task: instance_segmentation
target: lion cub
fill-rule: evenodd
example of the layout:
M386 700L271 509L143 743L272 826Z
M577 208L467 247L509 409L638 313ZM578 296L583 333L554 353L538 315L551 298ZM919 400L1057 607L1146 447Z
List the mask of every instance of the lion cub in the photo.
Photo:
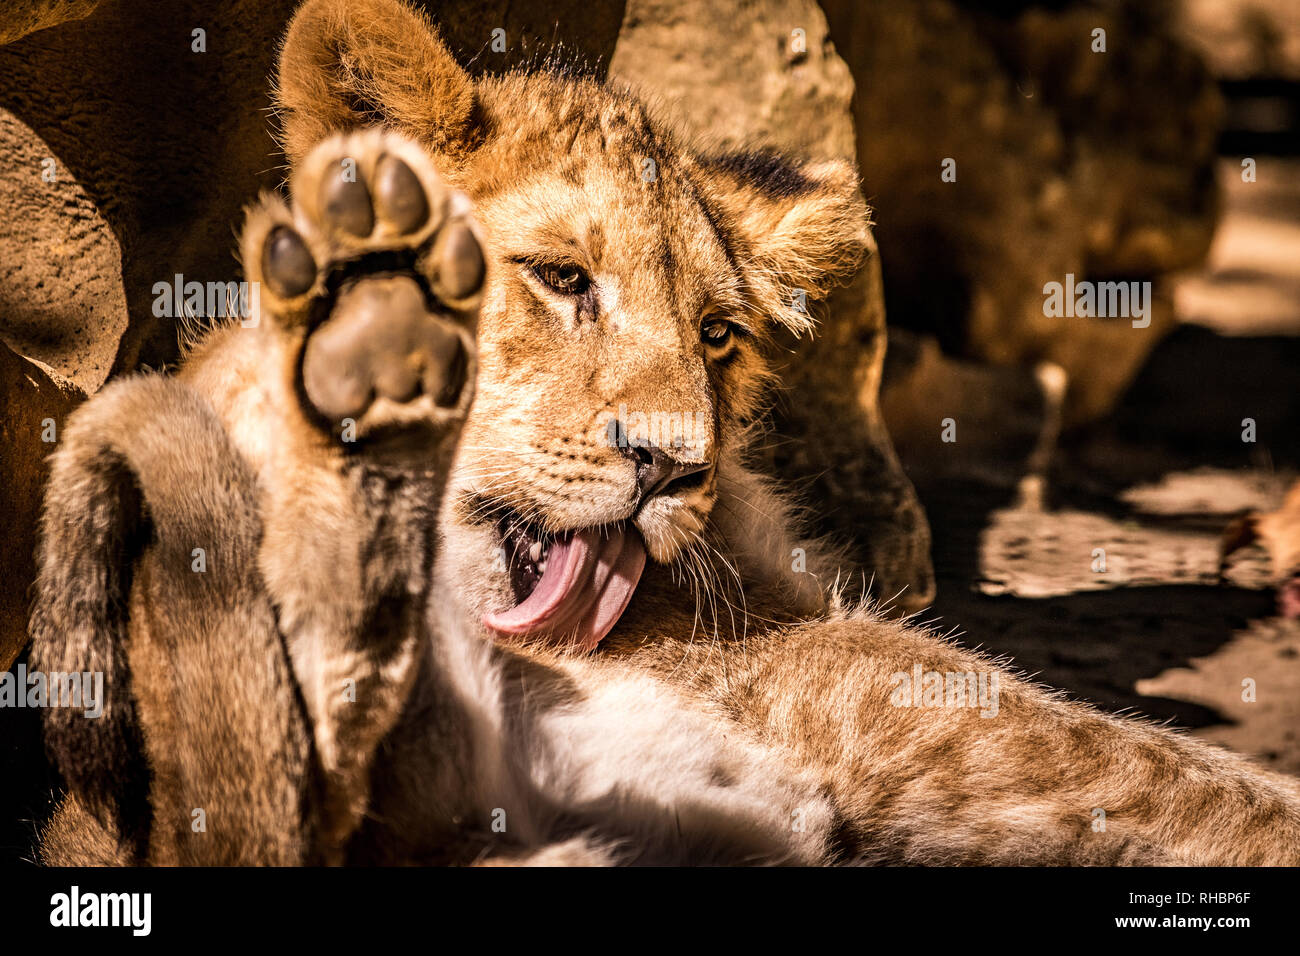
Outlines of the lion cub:
M247 277L261 293L251 318L211 333L176 377L139 376L111 384L73 415L54 461L43 516L38 592L31 622L34 669L103 672L107 699L102 719L52 707L46 721L47 748L67 784L67 799L42 836L47 863L272 864L363 862L810 862L824 856L832 811L811 785L647 678L598 678L578 662L533 663L491 646L465 624L449 596L430 595L440 498L474 389L476 320L487 267L467 198L443 184L419 146L372 129L325 140L294 169L290 205L268 194L250 209L240 243Z

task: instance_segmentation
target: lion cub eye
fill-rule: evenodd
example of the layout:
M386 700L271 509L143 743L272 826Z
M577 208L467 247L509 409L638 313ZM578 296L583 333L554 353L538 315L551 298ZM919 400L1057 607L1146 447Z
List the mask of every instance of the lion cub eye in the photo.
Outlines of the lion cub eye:
M714 348L719 348L726 345L732 337L735 327L732 323L723 319L710 318L701 325L701 339L707 345Z
M581 295L588 289L591 283L590 277L580 267L570 264L540 264L532 268L538 279L555 292L565 295Z

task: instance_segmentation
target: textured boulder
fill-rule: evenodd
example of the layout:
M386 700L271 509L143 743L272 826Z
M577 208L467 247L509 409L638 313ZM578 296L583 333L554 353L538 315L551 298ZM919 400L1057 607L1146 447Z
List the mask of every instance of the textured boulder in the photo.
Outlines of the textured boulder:
M1051 11L1012 1L995 5L1000 14L978 12L988 5L937 0L872 4L825 0L832 36L858 80L855 114L864 190L876 205L890 323L935 336L949 354L1000 364L1057 363L1068 374L1067 421L1076 425L1106 414L1159 338L1173 324L1172 310L1157 303L1146 328L1134 328L1129 319L1046 316L1043 285L1066 280L1151 280L1199 261L1207 249L1216 214L1212 164L1220 104L1212 81L1196 56L1174 37L1162 2L1107 2L1094 5L1054 4ZM1094 30L1105 30L1106 52L1094 52Z
M5 451L0 457L0 487L5 488L4 507L5 545L0 550L0 670L8 669L25 643L30 584L34 578L35 532L46 474L45 460L61 433L64 418L82 396L71 385L57 381L48 370L0 345L0 445Z
M4 11L0 13L0 44L7 44L34 32L54 26L67 21L87 17L96 7L100 0L9 0Z
M697 5L671 0L630 0L609 73L662 101L666 110L721 145L762 142L807 157L856 157L852 114L853 77L830 41L824 14L812 0L737 0ZM908 610L926 605L933 597L928 525L915 493L900 467L880 413L878 394L885 344L885 315L878 256L873 253L855 281L813 309L822 316L817 336L782 344L792 350L782 379L785 389L776 427L782 437L772 454L780 472L803 489L820 529L853 546L862 567L874 577L873 594Z
M96 376L169 362L177 355L177 321L153 316L153 285L181 273L187 280L222 281L233 278L232 231L244 203L261 187L273 187L280 175L266 124L267 80L278 33L292 2L174 3L165 8L108 0L86 18L36 32L0 49L0 105L56 159L58 175L77 184L96 213L72 244L48 255L46 284L59 294L115 279L126 302L116 315L100 314L92 320L96 362L107 355L108 367L96 370ZM51 203L36 214L49 222L31 224L32 233L58 235L70 210ZM119 251L114 279L102 278L103 258L95 250L112 243ZM19 164L8 176L40 177L41 169ZM46 353L44 360L58 369L73 358ZM0 327L10 329L17 318L0 314ZM100 384L86 378L87 391ZM50 329L61 323L50 314Z
M93 199L67 168L56 151L10 112L0 108L0 135L8 160L0 169L0 187L7 199L5 214L0 220L0 339L16 352L41 362L88 394L100 388L112 368L128 321L121 271L122 255L114 233Z

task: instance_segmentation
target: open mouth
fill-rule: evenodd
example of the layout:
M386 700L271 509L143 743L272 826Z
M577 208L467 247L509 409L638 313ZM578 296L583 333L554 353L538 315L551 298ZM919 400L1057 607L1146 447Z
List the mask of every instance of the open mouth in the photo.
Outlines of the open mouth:
M502 545L517 603L512 609L485 614L483 623L499 633L519 637L553 636L582 650L593 650L615 625L630 601L646 563L646 549L638 531L626 523L547 535L516 520L505 519L499 527Z

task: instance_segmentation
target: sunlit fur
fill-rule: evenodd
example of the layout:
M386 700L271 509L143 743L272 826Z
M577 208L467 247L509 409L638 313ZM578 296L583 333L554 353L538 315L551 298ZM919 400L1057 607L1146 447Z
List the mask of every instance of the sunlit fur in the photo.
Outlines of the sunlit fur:
M499 650L517 689L533 690L528 661L567 678L566 692L592 704L582 725L587 766L643 767L642 792L711 794L698 777L674 772L709 764L639 759L646 720L639 671L655 675L696 702L707 716L663 723L667 755L716 745L718 727L751 735L764 745L753 767L783 765L789 775L766 799L784 810L811 780L835 808L838 857L909 863L1300 863L1300 802L1293 782L1191 738L1073 703L915 623L898 623L841 596L834 552L800 537L787 500L744 459L768 378L765 337L779 325L808 329L796 290L814 300L855 268L870 225L851 167L841 162L803 162L747 147L725 153L683 139L669 118L652 116L633 95L578 77L515 74L474 82L454 63L426 18L394 0L310 0L290 26L277 81L277 102L291 162L331 131L380 123L417 139L446 178L469 192L491 237L489 286L481 323L480 399L470 416L441 528L438 602L471 628L481 611L512 605L491 516L504 505L552 530L619 521L633 516L631 464L606 443L598 417L611 409L705 412L711 471L704 486L636 517L653 558L624 617L590 661L555 660L541 647L529 659ZM933 671L994 671L1001 678L1001 707L993 720L971 709L892 706L892 676L918 665ZM388 813L395 845L429 839L432 815L415 811L442 782L425 761L450 751L447 737L408 738L417 759L383 781L406 814ZM562 255L589 265L596 292L582 307L546 292L524 271L530 262ZM751 331L722 354L709 353L699 339L700 322L720 310ZM605 844L578 836L541 851L540 861L591 862L604 858ZM760 833L780 818L750 805ZM504 746L530 746L509 729L492 739ZM492 693L486 688L474 699L491 710ZM249 448L266 438L242 435Z
M561 72L472 80L457 68L428 21L393 0L312 0L291 28L277 84L289 157L329 129L377 121L411 133L476 201L492 242L492 275L482 321L481 399L471 416L443 527L444 597L464 602L470 617L513 604L488 515L503 501L551 529L622 520L631 514L631 470L595 430L598 414L612 407L710 412L713 470L704 492L644 514L638 522L653 556L631 605L593 660L601 670L644 669L691 690L823 779L845 817L842 838L866 858L920 862L1300 862L1300 807L1291 782L1189 738L1063 701L1004 667L913 625L899 624L846 600L835 552L800 537L787 501L744 458L767 381L765 334L781 325L808 330L809 316L791 307L803 289L811 302L852 272L866 245L869 217L847 163L801 161L750 146L721 151L685 139L668 115L653 115L630 93ZM932 670L998 670L1005 705L993 721L962 710L890 706L891 675L921 662ZM512 259L560 252L591 264L603 312L585 325L533 283ZM729 313L753 331L728 361L704 352L698 323L710 307ZM1108 809L1106 830L1091 826L1097 808ZM641 178L653 159L656 181Z

